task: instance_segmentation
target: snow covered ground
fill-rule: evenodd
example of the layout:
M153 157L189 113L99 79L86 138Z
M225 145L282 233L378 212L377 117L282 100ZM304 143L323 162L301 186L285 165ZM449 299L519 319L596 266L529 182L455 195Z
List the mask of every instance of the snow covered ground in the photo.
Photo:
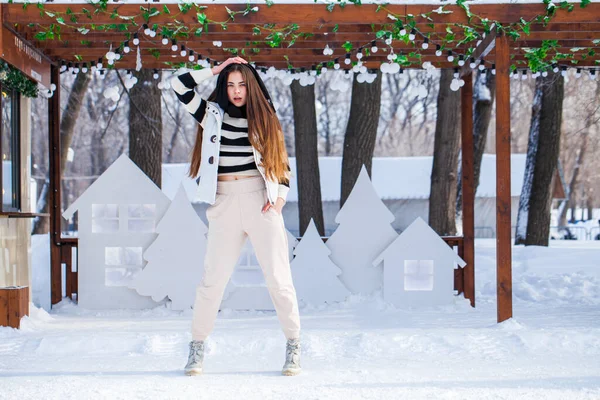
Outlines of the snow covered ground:
M204 377L187 377L181 373L187 356L191 315L161 308L145 311L88 311L65 301L49 313L37 308L22 323L22 331L0 327L0 399L218 399L600 399L600 242L552 242L550 248L513 248L514 319L496 325L494 240L480 240L476 246L476 266L477 308L472 309L463 298L448 307L419 310L398 309L382 302L380 294L366 298L354 297L341 304L301 310L303 329L303 374L296 377L280 377L285 342L274 313L224 311L219 317L215 331L208 343Z

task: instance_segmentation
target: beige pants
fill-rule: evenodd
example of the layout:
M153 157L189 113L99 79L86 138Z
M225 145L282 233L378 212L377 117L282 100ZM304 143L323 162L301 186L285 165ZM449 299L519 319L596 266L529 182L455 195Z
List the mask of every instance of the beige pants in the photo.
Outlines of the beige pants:
M197 287L192 326L192 340L204 340L212 331L225 288L231 276L247 237L249 238L263 272L267 286L283 331L287 339L299 338L300 328L299 314L296 294L291 275L287 235L282 215L273 209L262 214L262 207L267 203L266 186L261 176L231 181L218 181L216 202L207 209L206 213L209 224L207 250L204 262L204 274L201 282Z

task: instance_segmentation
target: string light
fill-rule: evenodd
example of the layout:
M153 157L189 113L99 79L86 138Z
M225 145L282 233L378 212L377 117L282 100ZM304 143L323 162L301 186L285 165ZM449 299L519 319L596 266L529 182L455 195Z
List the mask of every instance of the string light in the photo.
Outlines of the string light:
M376 42L374 39L371 43L372 47L371 48L371 52L373 53L377 53L378 49L377 45L376 47Z
M135 45L135 46L139 45L140 41L139 40L138 33L136 32L135 31L133 41L133 45Z
M424 39L424 42L422 44L422 48L424 49L428 49L429 45L429 40L426 36Z
M130 52L129 41L130 40L126 40L124 43L123 51L126 53L129 53Z
M154 69L153 77L155 80L159 79L159 74L157 69Z
M521 79L524 80L522 81L527 80L528 76L527 77L527 72L528 71L524 70L522 72Z
M346 53L345 59L344 62L347 66L348 65L351 63L350 55L351 57L350 53Z
M168 45L169 40L168 39L166 35L163 35L162 40L163 41L161 41L163 45Z
M436 46L436 53L435 53L438 57L442 56L442 52L441 47L438 43Z
M336 58L334 61L334 69L338 70L340 69L339 58Z
M458 64L459 66L463 66L465 64L464 57L465 56L461 55L459 57Z
M401 27L401 29L399 33L401 36L405 36L407 33L407 32L403 25L401 24L403 23L400 23Z
M581 68L577 68L575 76L579 79L581 76Z
M448 54L447 59L450 63L451 62L454 60L454 57L452 53L452 50L448 50L448 51L447 55Z
M360 60L363 58L362 48L361 48L356 55L356 57L359 61Z
M88 67L87 63L83 63L82 71L83 73L87 73L88 71Z
M480 63L478 67L479 70L482 71L485 69L485 62L483 58L481 58L480 61Z
M171 41L171 47L172 51L177 51L177 43L176 39L173 38Z
M416 34L416 32L415 28L413 28L410 33L409 36L409 40L414 41L416 37L415 32Z
M474 69L477 65L475 60L472 56L470 59L470 63L469 65L471 69Z
M496 75L496 67L495 63L493 64L492 65L492 69L491 71L492 75Z
M558 73L559 71L558 65L557 64L553 64L553 71L554 73Z
M566 76L567 72L567 67L563 66L562 69L561 74L564 78Z
M148 24L144 23L143 25L144 33L145 34L149 36L150 34L150 30Z
M180 55L183 57L185 57L187 53L185 46L186 45L181 44L180 47Z
M189 52L189 56L188 58L190 62L194 62L195 59L194 50L190 49Z

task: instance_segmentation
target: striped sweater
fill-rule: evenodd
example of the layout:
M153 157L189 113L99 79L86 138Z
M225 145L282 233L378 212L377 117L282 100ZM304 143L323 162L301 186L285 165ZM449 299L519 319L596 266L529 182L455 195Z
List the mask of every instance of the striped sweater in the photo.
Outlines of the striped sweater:
M244 118L232 118L225 111L221 129L221 141L219 151L219 158L218 175L242 175L247 176L260 175L255 162L252 146L248 137L248 121ZM194 89L202 81L211 76L204 70L197 70L179 75L172 82L172 87L178 98L184 105L189 113L204 127L207 103ZM286 199L289 188L289 181L279 181L279 197Z

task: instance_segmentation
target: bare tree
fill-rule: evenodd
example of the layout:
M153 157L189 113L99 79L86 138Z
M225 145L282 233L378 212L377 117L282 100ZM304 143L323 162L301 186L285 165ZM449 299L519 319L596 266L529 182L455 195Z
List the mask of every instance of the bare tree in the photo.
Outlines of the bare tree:
M350 112L345 136L342 163L342 175L340 205L342 207L354 186L363 164L371 176L372 158L376 140L380 109L382 78L381 73L378 69L376 80L372 83L358 83L355 75L352 87L352 95Z
M315 104L315 89L314 85L303 86L295 79L291 86L292 100L294 113L296 164L298 192L299 227L300 235L303 235L312 218L319 233L324 236L324 226L318 157L318 137Z
M60 127L60 141L61 145L60 154L60 162L61 174L64 174L66 170L68 151L71 146L71 144L75 130L74 128L82 106L84 97L90 81L90 73L78 73L75 79L68 97L67 104L61 116ZM34 222L32 230L33 234L47 233L49 229L49 218L37 218ZM48 202L47 198L48 192L47 187L49 183L47 180L44 184L44 188L40 194L45 197L38 202L39 207L38 212L43 213L48 213Z
M549 239L550 217L550 210L552 198L552 185L556 170L559 156L563 100L564 94L564 78L559 74L550 73L547 77L537 77L536 82L536 92L532 109L532 118L530 130L525 176L520 199L515 244L536 245L547 246Z
M162 156L162 127L161 94L153 78L153 71L149 69L143 69L134 73L138 80L137 84L133 86L129 92L129 158L138 165L157 186L161 188Z
M432 170L429 203L429 225L440 235L456 235L455 213L456 201L456 191L459 147L460 141L460 95L458 91L451 91L450 86L454 72L450 69L445 69L441 72L437 106L437 118L435 136L433 165Z

